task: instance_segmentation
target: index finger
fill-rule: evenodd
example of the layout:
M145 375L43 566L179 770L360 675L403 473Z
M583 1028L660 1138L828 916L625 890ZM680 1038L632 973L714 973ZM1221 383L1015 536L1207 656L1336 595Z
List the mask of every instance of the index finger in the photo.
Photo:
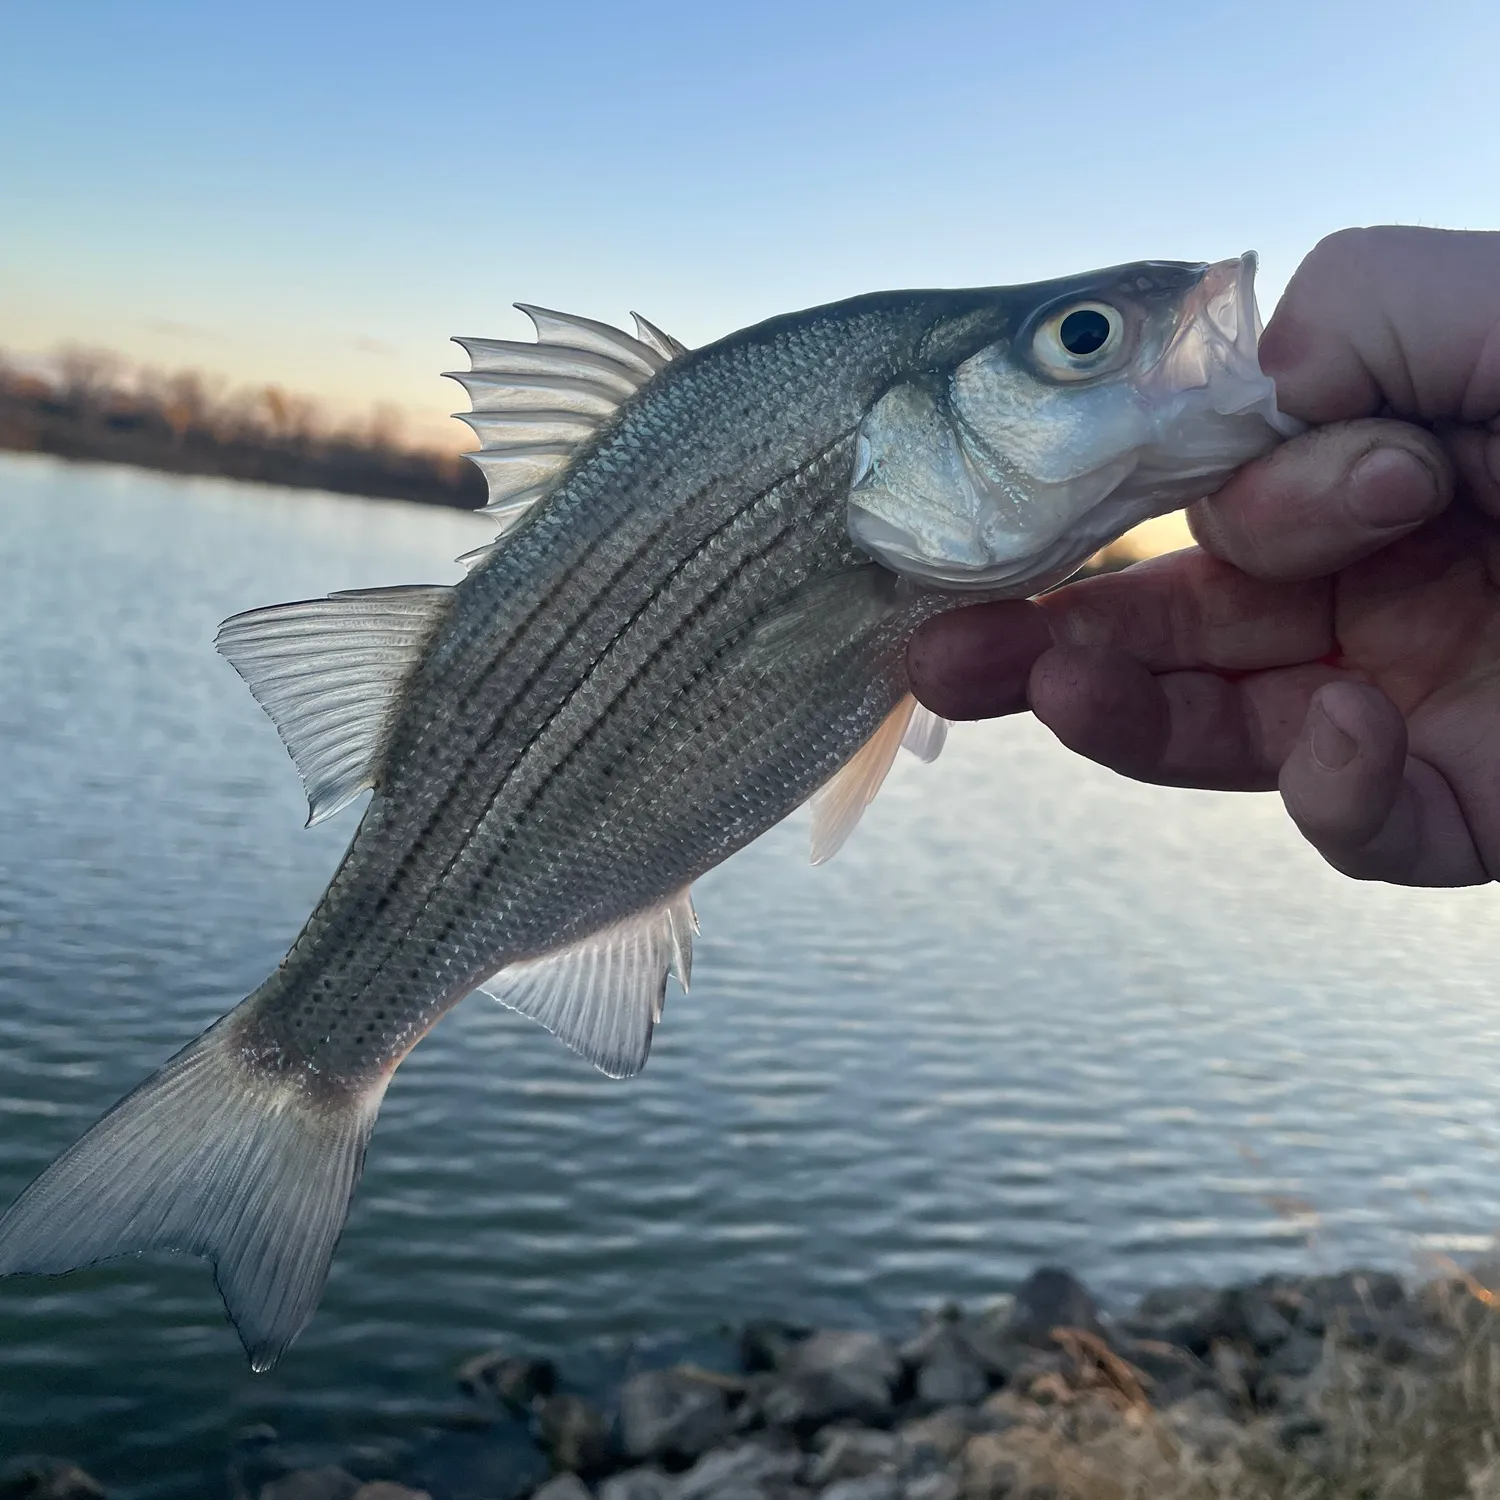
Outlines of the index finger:
M1327 579L1287 582L1254 578L1196 547L1142 562L1120 572L1098 575L1058 589L1039 600L1057 644L1120 649L1153 672L1205 669L1234 674L1321 660L1335 647L1331 587Z

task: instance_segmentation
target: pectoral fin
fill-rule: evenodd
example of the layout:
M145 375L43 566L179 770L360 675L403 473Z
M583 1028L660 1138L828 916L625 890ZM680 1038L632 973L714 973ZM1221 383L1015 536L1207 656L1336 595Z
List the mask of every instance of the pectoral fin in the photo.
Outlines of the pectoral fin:
M946 742L948 721L937 715L920 703L916 703L901 745L924 763L930 764L938 758Z
M901 747L906 749L928 764L938 758L946 738L947 721L907 696L839 772L810 799L812 814L811 862L815 865L826 862L837 853L857 825L866 807L877 795Z
M907 731L916 700L908 695L837 774L810 799L812 814L811 863L817 865L825 862L838 852L883 784Z

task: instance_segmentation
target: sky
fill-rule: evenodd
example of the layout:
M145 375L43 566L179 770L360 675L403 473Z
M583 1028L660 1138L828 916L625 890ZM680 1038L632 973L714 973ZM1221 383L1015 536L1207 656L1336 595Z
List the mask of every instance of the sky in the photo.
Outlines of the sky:
M528 336L515 299L626 323L633 308L692 345L779 312L882 287L990 285L1041 279L1139 258L1212 259L1258 249L1265 309L1318 237L1344 225L1389 222L1500 228L1500 7L1491 0L1130 3L756 2L342 4L336 2L0 1L0 348L34 355L68 342L104 346L159 367L197 366L238 383L276 382L351 413L389 402L404 412L410 435L463 447L462 393L438 374L464 363L449 335Z

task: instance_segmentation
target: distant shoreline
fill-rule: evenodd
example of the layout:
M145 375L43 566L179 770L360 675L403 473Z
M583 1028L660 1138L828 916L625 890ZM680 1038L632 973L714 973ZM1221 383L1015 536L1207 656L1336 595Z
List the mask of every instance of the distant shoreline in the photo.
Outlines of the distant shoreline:
M321 431L302 402L270 388L252 405L216 406L189 379L155 390L124 389L85 379L49 381L0 367L0 450L44 454L68 460L106 462L173 474L217 477L375 498L389 498L474 510L486 502L484 478L462 457L403 447L373 422L367 435Z

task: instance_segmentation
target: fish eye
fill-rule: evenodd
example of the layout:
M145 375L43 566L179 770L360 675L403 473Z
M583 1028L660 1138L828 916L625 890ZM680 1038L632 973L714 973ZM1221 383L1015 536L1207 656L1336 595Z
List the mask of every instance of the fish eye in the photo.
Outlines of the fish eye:
M1081 379L1098 373L1119 349L1124 340L1124 320L1117 309L1105 303L1090 301L1065 306L1052 313L1038 328L1032 339L1032 351L1037 363L1049 374L1058 379Z

